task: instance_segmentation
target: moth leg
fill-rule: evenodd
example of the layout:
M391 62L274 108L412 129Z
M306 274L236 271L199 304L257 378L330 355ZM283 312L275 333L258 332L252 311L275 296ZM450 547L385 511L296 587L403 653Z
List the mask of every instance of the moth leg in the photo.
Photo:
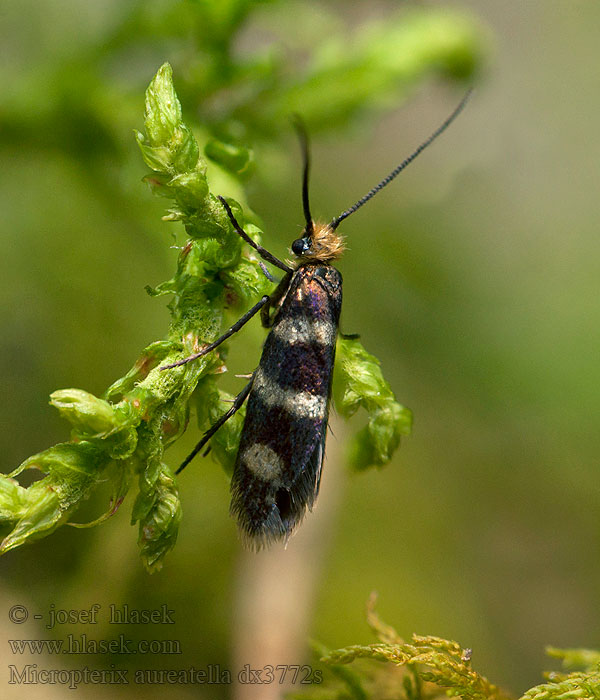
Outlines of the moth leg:
M244 325L264 306L269 302L270 298L268 295L265 295L247 312L221 336L216 340L202 349L201 351L174 363L160 367L160 371L180 366L208 354L240 329Z
M290 271L281 281L275 290L270 296L269 301L261 310L261 322L264 328L270 328L273 324L273 319L270 313L271 308L276 307L287 291L289 287L292 271Z
M231 408L208 429L204 434L201 439L192 451L181 464L175 473L178 474L184 469L217 431L220 427L240 409L250 392L254 378L254 373L251 379L248 383L236 397Z
M266 266L262 261L259 261L259 266L265 276L269 281L274 283L279 281L272 275Z
M349 334L343 333L340 331L339 333L342 338L346 340L356 340L360 338L360 334L354 333Z
M243 240L256 250L263 259L288 273L292 272L292 269L285 263L277 258L263 247L255 242L250 237L242 228L235 218L231 209L225 199L219 195L218 198L222 204L236 232L241 236Z

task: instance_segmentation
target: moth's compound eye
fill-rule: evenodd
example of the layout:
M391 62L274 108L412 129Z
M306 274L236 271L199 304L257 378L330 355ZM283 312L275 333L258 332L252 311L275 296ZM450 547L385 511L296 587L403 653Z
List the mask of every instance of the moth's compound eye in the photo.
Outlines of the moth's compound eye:
M310 240L304 238L300 238L295 240L292 244L291 249L295 255L300 256L308 252L310 248Z

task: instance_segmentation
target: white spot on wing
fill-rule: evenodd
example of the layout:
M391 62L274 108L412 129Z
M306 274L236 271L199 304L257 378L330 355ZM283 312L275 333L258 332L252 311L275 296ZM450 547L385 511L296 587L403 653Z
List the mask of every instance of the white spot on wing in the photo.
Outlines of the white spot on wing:
M246 467L256 476L265 481L274 481L279 480L283 468L282 460L276 452L266 445L258 443L254 443L242 454L242 460Z
M313 395L308 392L281 388L276 382L268 378L259 367L256 371L252 390L258 392L262 401L269 407L278 405L295 418L302 418L321 419L325 413L327 400L325 397Z
M334 327L329 321L323 321L309 320L305 318L282 318L273 329L273 331L279 340L292 344L315 342L322 345L328 346L335 344L335 332Z

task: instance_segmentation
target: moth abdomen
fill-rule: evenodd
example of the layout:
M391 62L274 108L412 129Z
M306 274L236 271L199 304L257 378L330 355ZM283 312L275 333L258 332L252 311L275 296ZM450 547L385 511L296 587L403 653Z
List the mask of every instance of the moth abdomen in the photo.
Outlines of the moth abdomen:
M265 343L259 366L254 374L240 446L232 480L232 511L248 543L256 549L277 540L287 539L314 503L319 489L328 417L331 384L341 300L341 274L333 267L317 264L305 264L295 272Z

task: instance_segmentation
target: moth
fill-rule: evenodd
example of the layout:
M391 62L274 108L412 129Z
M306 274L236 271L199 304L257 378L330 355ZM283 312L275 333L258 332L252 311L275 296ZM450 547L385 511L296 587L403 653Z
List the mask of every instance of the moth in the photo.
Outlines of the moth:
M303 158L302 199L305 223L301 237L293 241L291 249L296 261L290 266L253 241L240 226L225 198L218 197L236 231L263 259L286 273L272 294L264 296L219 338L197 353L160 369L177 367L210 353L260 311L262 326L271 329L265 341L259 365L228 411L207 431L176 472L182 471L222 425L248 401L247 409L231 483L231 514L236 518L244 541L250 548L259 549L277 541L287 541L315 502L319 491L325 447L335 354L342 300L342 275L332 264L344 251L343 239L337 232L339 225L387 185L446 129L458 116L470 95L470 90L450 115L414 152L352 206L327 223L314 222L310 211L308 187L310 160L307 136L302 126L297 124Z

